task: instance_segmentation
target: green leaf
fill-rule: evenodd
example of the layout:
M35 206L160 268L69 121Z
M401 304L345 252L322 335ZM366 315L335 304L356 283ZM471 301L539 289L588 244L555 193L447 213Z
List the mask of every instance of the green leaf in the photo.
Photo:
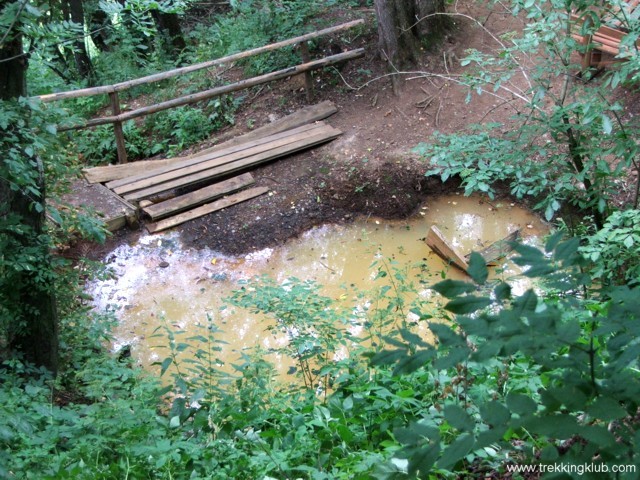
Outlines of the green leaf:
M540 417L531 417L526 423L527 427L531 432L556 438L569 438L576 434L580 434L581 430L578 426L576 418L568 414L558 414L560 415L555 415Z
M587 409L587 413L594 418L609 422L626 416L627 412L623 409L618 401L612 398L604 397L598 397Z
M515 413L522 416L532 414L536 412L537 408L537 404L529 397L525 395L516 393L509 393L506 398L507 405L510 410Z
M395 375L411 373L426 365L429 361L433 359L435 355L435 351L431 349L427 350L421 350L414 354L400 359L393 373Z
M472 252L470 256L467 272L470 277L478 284L481 285L485 283L488 277L488 271L485 260L480 254L476 252Z
M504 282L500 282L494 289L494 294L497 300L500 301L508 300L511 296L511 286Z
M172 428L176 428L180 427L180 416L178 415L174 416L170 419L169 427Z
M164 375L169 367L172 363L173 361L171 357L168 357L164 359L161 365L161 371L160 376Z
M435 444L427 447L417 448L412 450L409 459L409 471L411 474L420 478L426 478L433 466L440 453L440 444Z
M457 437L444 451L437 463L438 467L442 469L449 469L452 467L465 457L471 450L475 443L473 435L468 432Z
M456 314L467 314L472 313L489 305L492 303L491 299L487 297L467 296L463 297L459 297L447 303L444 308L449 311Z
M396 349L398 350L384 350L376 354L371 357L370 363L375 366L382 365L389 365L395 363L400 360L408 356L408 350Z
M612 130L612 122L610 118L606 115L602 113L602 125L604 133L608 135L611 134Z
M452 298L466 293L470 293L476 290L476 287L470 283L456 280L447 279L430 287L441 295L447 298Z
M473 418L463 409L457 405L450 404L445 406L444 411L444 416L448 423L459 430L464 431L472 431L475 425Z
M527 314L534 313L536 309L538 302L538 297L532 289L528 290L521 296L516 298L513 305L512 312L519 317L526 316Z
M503 405L497 401L493 400L480 406L480 412L482 417L485 422L493 427L500 425L506 424L509 420L511 416L510 411Z

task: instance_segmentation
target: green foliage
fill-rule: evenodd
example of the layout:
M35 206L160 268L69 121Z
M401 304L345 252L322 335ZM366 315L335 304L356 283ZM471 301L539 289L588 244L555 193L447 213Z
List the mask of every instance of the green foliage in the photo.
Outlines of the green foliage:
M454 324L431 324L438 339L438 347L416 345L409 342L402 348L382 352L371 358L375 366L397 361L397 369L409 373L426 367L431 372L456 370L461 377L454 394L442 400L442 406L428 416L405 427L398 438L404 446L396 458L408 458L408 471L421 477L434 470L455 472L503 470L506 462L525 463L554 463L587 464L596 461L608 465L639 464L636 429L640 380L637 373L640 350L636 341L639 310L637 286L609 287L593 290L590 277L582 273L587 261L578 254L579 242L575 239L559 243L557 235L548 242L546 256L535 248L519 245L515 262L527 268L526 276L542 279L545 296L529 289L520 296L505 295L504 283L495 282L489 308L467 289L447 281L433 287L451 300L444 308L457 314Z
M616 211L606 220L603 228L587 239L587 244L581 247L581 251L594 265L592 273L593 279L598 279L608 284L632 283L640 281L640 211L636 210Z
M232 96L224 96L210 101L203 108L184 107L168 110L147 118L146 124L151 127L154 138L152 153L167 152L171 155L207 138L215 131L234 123L234 113L238 106L239 101L234 100Z
M274 318L278 323L269 329L285 333L288 338L287 345L278 350L285 353L296 361L295 369L307 388L325 391L329 386L330 375L339 370L341 362L336 362L335 358L340 347L347 348L350 342L340 326L348 317L348 313L342 309L336 308L331 299L318 293L319 286L312 281L302 281L292 277L282 286L265 276L256 281L250 282L235 293L230 300L233 305L249 308L255 313L265 313Z
M318 2L307 0L297 0L282 2L270 0L250 0L252 1L231 2L232 13L218 18L215 25L204 29L206 34L200 29L193 30L192 35L200 42L203 37L208 43L206 51L207 58L224 56L262 46L306 33L310 22L324 7ZM266 54L246 60L248 73L261 74L290 66L300 62L299 56L290 47L274 53ZM198 48L203 49L202 43Z

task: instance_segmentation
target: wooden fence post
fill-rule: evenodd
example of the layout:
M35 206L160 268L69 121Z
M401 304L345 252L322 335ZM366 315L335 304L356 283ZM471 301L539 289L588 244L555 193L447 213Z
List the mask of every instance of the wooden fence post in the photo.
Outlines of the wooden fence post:
M125 141L123 131L122 122L118 121L114 121L114 129L116 140L118 163L123 164L127 163L127 157ZM112 92L109 92L110 103L113 116L117 116L121 113L118 94L116 90Z
M313 78L310 70L304 73L305 79L305 90L307 102L311 103L313 96ZM305 64L310 62L310 56L307 43L306 41L302 41L299 45L303 62Z

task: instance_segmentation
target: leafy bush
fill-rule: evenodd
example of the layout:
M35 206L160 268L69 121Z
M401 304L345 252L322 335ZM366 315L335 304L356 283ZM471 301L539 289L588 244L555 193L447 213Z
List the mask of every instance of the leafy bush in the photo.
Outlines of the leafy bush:
M585 49L571 37L571 11L586 12L598 2L572 1L542 9L534 2L512 2L514 16L526 12L523 32L510 32L500 38L488 31L496 50L492 55L470 50L461 63L465 69L462 75L450 80L468 87L468 101L474 94L493 96L497 104L513 109L514 117L508 125L491 124L467 132L435 136L433 142L421 145L415 150L431 163L428 174L440 174L443 179L460 174L467 194L477 190L493 195L496 182L503 181L510 186L512 195L518 198L532 197L550 221L563 204L570 204L593 216L597 228L602 228L604 219L609 215L612 196L619 193L619 179L637 167L635 138L638 130L638 123L622 115L623 107L609 96L611 88L633 77L633 60L622 69L605 71L603 79L591 79L591 72L583 72L589 83L572 80L581 67L573 62L575 50ZM637 19L625 18L621 21L626 31L637 32ZM522 58L537 58L536 67L529 69ZM636 33L628 33L623 42L635 41ZM638 52L628 51L632 60Z
M86 165L103 165L117 162L117 152L116 141L112 125L104 125L90 129L80 130L73 134L73 141L75 148ZM128 158L132 160L145 158L150 156L152 152L149 142L144 133L132 119L123 124L123 131L125 139Z
M310 20L316 17L322 7L318 2L307 0L297 0L282 2L270 0L252 0L240 2L231 2L233 11L229 14L219 17L215 25L206 29L207 33L203 36L201 30L196 30L191 34L199 40L203 38L208 39L209 45L208 57L220 57L262 46L306 33L306 29ZM299 57L290 47L274 53L265 54L246 60L248 72L254 75L262 74L299 63Z
M640 465L637 433L640 386L638 374L640 347L637 342L639 309L637 285L591 290L590 278L582 273L586 260L578 254L579 241L575 238L562 243L557 234L547 242L546 255L534 248L522 245L517 247L516 263L527 267L526 276L543 279L546 295L541 296L531 289L519 296L513 296L509 284L499 281L492 285L487 283L487 271L481 256L473 254L468 270L476 285L448 279L432 287L450 300L444 308L455 315L452 323L433 323L429 325L438 338L438 349L415 338L408 338L404 346L379 353L372 358L374 365L395 364L396 374L410 373L426 367L431 373L458 371L458 383L451 382L449 392L425 415L396 432L396 437L404 446L396 458L408 460L408 472L424 477L429 472L489 472L496 468L503 472L506 464L548 464L560 462L575 465L598 463L612 468L616 465ZM634 478L637 474L629 472L619 478Z
M616 211L606 220L603 228L587 239L587 244L581 247L581 253L594 263L594 267L591 273L594 279L598 279L608 284L635 283L640 282L640 211L636 210Z

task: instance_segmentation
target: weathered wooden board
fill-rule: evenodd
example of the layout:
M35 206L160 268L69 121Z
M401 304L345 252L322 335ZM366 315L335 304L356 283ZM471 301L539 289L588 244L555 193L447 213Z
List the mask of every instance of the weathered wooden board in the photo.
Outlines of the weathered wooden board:
M71 184L70 192L62 196L61 202L55 205L56 208L69 208L78 211L94 212L105 224L106 228L110 231L115 231L127 225L136 225L137 221L136 208L132 205L102 185L98 184L90 184L83 179L78 179Z
M434 224L430 229L425 240L428 246L445 261L452 264L465 272L467 271L468 265L467 261L445 238L438 228Z
M301 135L305 135L323 128L331 128L323 123L309 125L305 125L289 131L258 139L253 142L246 143L203 155L198 155L170 165L156 169L149 170L133 177L108 182L106 186L118 193L132 185L144 184L145 181L154 183L158 176L164 174L170 175L179 170L190 167L196 168L206 162L212 162L220 159L220 164L270 149L272 144L276 142L283 144L291 142L291 138Z
M488 266L495 265L496 262L510 253L513 249L512 243L518 239L521 231L517 229L504 238L494 242L484 249L478 252L484 259ZM467 254L464 258L468 261L471 254Z
M129 201L136 201L150 197L176 188L183 187L199 183L206 180L210 180L241 171L248 168L277 158L286 155L326 142L336 137L342 133L336 129L329 129L320 134L309 137L290 144L249 157L193 174L181 177L177 179L126 194L124 198Z
M114 181L106 185L116 193L121 195L146 188L223 165L251 156L267 152L297 142L306 138L332 131L333 127L322 125L304 126L294 130L289 134L281 134L261 139L259 144L246 148L246 144L240 147L233 147L227 154L227 150L213 153L213 158L207 156L191 159L176 165L169 166L167 170L163 169L154 171L150 174L143 174L139 178ZM243 147L237 152L232 149Z
M185 222L251 199L269 192L269 187L255 187L226 197L204 205L175 216L159 221L155 223L146 225L147 230L151 233L155 233L181 224Z
M126 164L95 167L82 170L85 177L90 183L103 183L136 176L149 170L165 167L192 158L253 141L265 137L273 135L324 119L338 111L331 101L325 101L318 104L306 107L271 123L258 128L243 135L235 137L222 143L188 156L156 160L144 160Z
M142 209L153 221L169 215L178 213L187 209L196 207L222 196L226 195L246 187L254 183L253 176L249 173L245 173L240 175L172 199L149 206Z

